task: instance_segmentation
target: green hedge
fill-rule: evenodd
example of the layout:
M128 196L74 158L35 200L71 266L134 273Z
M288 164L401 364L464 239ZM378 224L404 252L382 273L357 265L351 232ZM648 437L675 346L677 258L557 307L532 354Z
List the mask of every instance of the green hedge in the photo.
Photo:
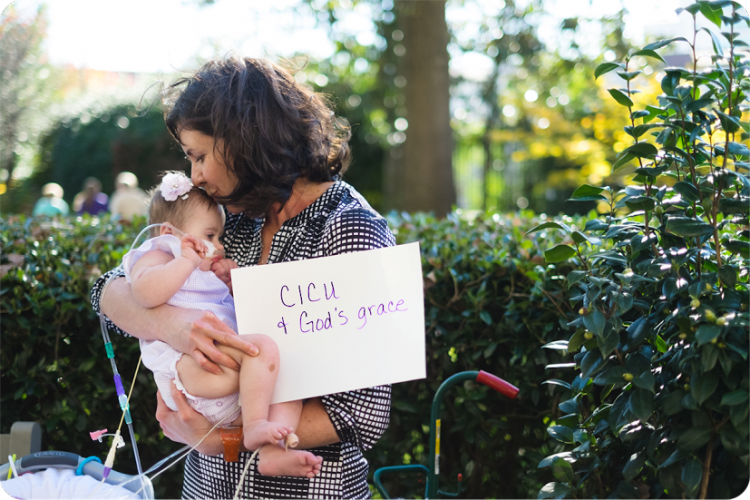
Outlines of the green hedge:
M386 436L368 455L373 469L383 465L427 462L430 406L435 390L444 379L460 371L482 369L502 377L522 389L516 402L469 382L448 395L444 412L441 468L444 479L455 484L455 473L463 473L468 497L534 498L542 483L533 474L540 459L548 453L546 427L558 410L553 387L542 383L557 372L544 367L563 359L557 352L540 349L543 344L565 335L566 316L573 313L562 298L562 276L573 267L545 265L537 240L523 237L526 230L544 221L529 213L505 216L490 214L471 217L455 213L440 222L426 215L394 215L390 218L399 243L421 240L426 290L427 380L394 385L392 420ZM89 304L89 289L101 272L116 266L145 221L137 221L135 226L94 218L50 220L14 216L0 221L1 264L7 272L1 279L0 304L3 313L2 388L0 431L7 432L15 420L38 420L44 427L43 447L103 457L106 446L90 440L87 432L117 425L120 415L98 322ZM179 446L164 438L154 417L156 389L148 372L140 372L131 403L142 460L146 468ZM137 342L114 336L117 364L128 389L139 355ZM168 497L180 490L182 466L156 480L157 496ZM135 472L130 446L118 454L116 468L124 472ZM423 489L413 480L413 487L388 484L395 495L408 495ZM13 255L25 256L20 266L12 265Z

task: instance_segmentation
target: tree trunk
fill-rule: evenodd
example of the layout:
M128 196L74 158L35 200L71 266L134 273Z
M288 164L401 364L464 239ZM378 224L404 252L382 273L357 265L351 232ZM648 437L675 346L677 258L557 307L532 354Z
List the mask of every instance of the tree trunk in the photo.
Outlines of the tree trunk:
M439 217L445 216L456 202L456 193L453 177L452 163L453 141L449 110L450 86L447 45L449 38L445 16L445 0L402 1L397 2L399 28L404 32L403 45L406 50L399 69L399 74L407 79L404 90L407 121L406 140L400 147L394 149L386 165L386 197L390 199L389 205L393 208L410 212L419 211L432 211Z

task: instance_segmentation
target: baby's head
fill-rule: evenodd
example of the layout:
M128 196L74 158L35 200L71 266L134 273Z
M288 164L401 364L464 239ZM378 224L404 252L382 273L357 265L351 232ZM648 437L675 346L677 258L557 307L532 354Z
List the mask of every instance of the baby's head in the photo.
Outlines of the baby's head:
M219 239L223 231L225 219L224 210L203 190L193 186L190 180L181 172L167 172L164 176L161 183L153 188L150 192L150 200L148 212L148 224L167 223L185 233L210 242L218 249L222 248ZM150 228L150 236L154 237L163 234L172 234L171 228L164 226ZM179 233L175 236L182 237Z

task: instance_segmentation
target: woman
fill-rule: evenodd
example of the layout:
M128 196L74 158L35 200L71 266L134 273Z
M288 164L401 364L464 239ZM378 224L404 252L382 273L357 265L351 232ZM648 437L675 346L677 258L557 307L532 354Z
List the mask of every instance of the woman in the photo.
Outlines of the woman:
M192 77L180 80L170 87L177 96L166 101L165 121L169 130L182 147L191 165L191 180L226 208L227 218L222 242L228 257L243 266L307 259L395 245L394 238L386 223L352 187L339 179L349 163L348 126L335 119L323 97L298 84L289 72L265 60L231 58L206 64ZM361 498L370 497L366 480L368 465L361 452L372 447L387 428L390 408L390 385L324 396L306 401L297 431L301 447L323 458L322 470L314 479L259 476L256 463L251 465L244 487L245 497L316 497ZM92 304L121 330L144 339L160 339L194 358L204 369L216 373L221 365L237 369L236 363L216 349L214 341L257 355L257 347L244 342L210 313L191 311L165 306L143 310L136 305L125 279L113 279L102 298L101 289L110 275L121 276L120 267L99 279L92 292ZM237 480L250 454L243 453L238 463L224 463L219 435L214 431L186 461L183 496L190 498L228 498L233 496ZM211 429L206 420L190 409L183 394L172 388L179 412L170 412L159 396L157 417L166 436L177 442L195 443ZM280 447L264 446L259 458L285 452Z

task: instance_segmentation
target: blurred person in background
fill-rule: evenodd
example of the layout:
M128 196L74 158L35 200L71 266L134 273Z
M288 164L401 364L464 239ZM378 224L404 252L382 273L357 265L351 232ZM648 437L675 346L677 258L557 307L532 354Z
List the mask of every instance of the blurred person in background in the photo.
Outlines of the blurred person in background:
M123 219L132 220L135 215L146 215L147 203L148 198L145 192L138 187L138 179L133 173L125 171L119 174L116 179L116 189L110 199L109 208L113 216L118 216Z
M33 209L32 215L37 216L42 215L53 216L58 215L67 216L69 212L69 206L62 198L64 193L63 188L58 184L53 182L44 185L42 189L42 197L38 200Z
M76 214L81 215L85 213L92 215L100 215L108 210L108 196L101 192L101 183L96 177L89 177L84 182L83 190L75 196L73 203L73 208Z

